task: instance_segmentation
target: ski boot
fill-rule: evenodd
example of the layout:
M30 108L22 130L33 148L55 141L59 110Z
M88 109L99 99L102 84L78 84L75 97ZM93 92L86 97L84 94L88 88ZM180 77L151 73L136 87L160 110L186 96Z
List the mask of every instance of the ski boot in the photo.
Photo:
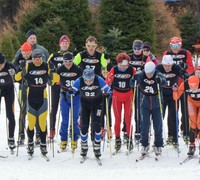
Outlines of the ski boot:
M28 153L31 157L33 155L34 151L34 142L28 142L27 154Z
M82 140L81 142L81 151L80 155L82 156L86 156L88 151L88 146L87 141L83 142Z
M130 145L129 142L129 137L127 137L127 141L126 146L127 144L127 150L129 151L133 150L133 141L131 137L130 140Z
M117 153L121 148L121 138L116 138L115 141L115 149Z
M127 133L125 132L124 131L123 138L123 144L126 144L127 137Z
M187 154L189 156L193 156L195 152L195 144L193 143L192 142L189 146L189 150Z
M135 143L137 146L140 142L140 137L141 139L140 134L141 133L135 133Z
M60 144L60 148L61 150L65 150L67 146L68 142L66 141L61 141Z
M11 150L12 150L16 147L14 138L8 138L8 145L10 149Z
M47 152L48 153L46 144L44 144L40 143L40 147L41 153L43 156L46 156Z
M73 150L77 149L77 141L71 141L71 147Z
M189 141L189 136L183 136L183 139L186 145L188 145Z
M94 141L93 146L93 151L96 158L99 158L101 156L100 147L100 142L98 142Z
M155 155L161 155L162 151L162 147L157 147L155 146L153 147Z
M149 146L142 146L141 151L142 156L143 155L147 155L148 154Z

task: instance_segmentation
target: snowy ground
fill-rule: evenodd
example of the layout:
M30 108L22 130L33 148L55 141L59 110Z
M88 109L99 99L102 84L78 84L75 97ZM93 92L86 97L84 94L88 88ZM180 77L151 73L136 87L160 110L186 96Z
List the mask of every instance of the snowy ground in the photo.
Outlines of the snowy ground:
M5 155L9 157L5 159L0 158L0 179L5 180L26 180L24 179L35 180L73 180L88 179L86 180L95 179L95 180L102 179L127 180L132 180L136 179L143 180L151 179L155 180L159 179L171 179L182 180L191 179L195 180L198 179L200 170L200 165L197 158L192 160L183 165L178 164L185 159L188 149L181 138L179 138L181 152L178 158L177 152L172 147L168 146L164 146L162 156L159 161L155 161L153 152L150 153L150 157L148 157L142 161L136 163L136 159L140 156L140 148L136 146L131 154L127 158L126 153L126 149L125 144L122 148L121 152L111 158L109 144L105 143L104 152L102 149L102 166L99 166L94 158L91 143L89 150L87 159L84 164L80 164L80 142L78 148L75 152L74 159L70 150L70 149L66 152L58 154L57 151L59 148L59 135L56 137L54 154L55 157L52 156L52 148L48 147L50 161L47 162L41 157L39 148L35 148L34 158L30 161L27 156L26 150L26 146L22 147L19 147L19 153L16 157L16 149L14 155L11 155L7 146L6 123L4 102L2 100L1 109L0 140L0 155ZM19 110L16 100L15 113L18 120ZM114 138L111 143L112 145L112 153L114 150ZM18 131L18 124L17 123L15 137L17 137ZM150 141L153 142L153 136ZM165 134L168 133L165 129ZM167 138L166 134L165 136L165 140ZM166 130L166 124L165 125L164 125Z

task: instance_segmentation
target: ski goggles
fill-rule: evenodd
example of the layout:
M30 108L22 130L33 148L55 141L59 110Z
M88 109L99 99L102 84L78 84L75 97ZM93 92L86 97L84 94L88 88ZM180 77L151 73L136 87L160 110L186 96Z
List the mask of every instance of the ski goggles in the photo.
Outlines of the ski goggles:
M180 48L181 45L178 43L176 44L170 44L170 47L174 49L176 49Z
M141 50L143 48L139 47L134 47L133 50Z

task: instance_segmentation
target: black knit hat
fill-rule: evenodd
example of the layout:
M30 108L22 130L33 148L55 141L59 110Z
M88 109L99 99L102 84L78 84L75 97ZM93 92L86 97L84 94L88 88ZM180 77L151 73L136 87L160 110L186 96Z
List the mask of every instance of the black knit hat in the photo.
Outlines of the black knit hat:
M5 57L0 51L0 64L6 63L5 62Z
M148 42L144 42L142 48L144 49L145 48L150 50L151 48L151 44Z
M134 40L132 47L133 49L136 48L142 48L143 42L140 40Z
M68 52L64 54L63 55L63 60L66 61L72 61L73 59L73 54L69 52Z
M37 36L37 34L35 30L33 29L29 29L26 34L26 37L28 40L29 36L33 35Z

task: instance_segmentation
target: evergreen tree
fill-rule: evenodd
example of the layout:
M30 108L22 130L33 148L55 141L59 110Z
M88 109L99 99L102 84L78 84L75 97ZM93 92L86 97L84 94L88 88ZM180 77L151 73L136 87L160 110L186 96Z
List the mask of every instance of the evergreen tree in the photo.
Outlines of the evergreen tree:
M196 15L189 9L188 9L185 14L181 15L179 18L178 25L180 29L181 33L181 36L183 40L183 47L191 51L192 52L194 52L194 48L191 46L195 44L195 39L200 35L198 31L198 19Z
M37 6L30 11L24 18L22 18L19 24L20 30L20 35L24 34L29 28L34 28L38 33L38 37L39 43L48 49L50 53L58 49L58 40L63 34L67 34L71 40L72 43L71 50L75 47L82 51L82 47L85 43L85 39L90 35L94 35L94 27L91 20L91 14L89 10L87 0L50 0L52 1L46 0L38 0ZM21 44L25 39L25 34L21 40Z
M132 45L132 42L136 39L140 39L144 41L148 41L154 44L155 40L154 30L153 25L153 17L152 13L150 9L151 1L149 0L112 0L106 1L108 0L102 0L100 6L100 21L102 25L103 34L105 35L114 27L122 31L121 36L126 37L120 40L122 47L121 45L121 49L117 49L114 51L130 50ZM107 46L106 42L106 38L101 39L105 45L106 46ZM109 51L109 46L108 49Z

